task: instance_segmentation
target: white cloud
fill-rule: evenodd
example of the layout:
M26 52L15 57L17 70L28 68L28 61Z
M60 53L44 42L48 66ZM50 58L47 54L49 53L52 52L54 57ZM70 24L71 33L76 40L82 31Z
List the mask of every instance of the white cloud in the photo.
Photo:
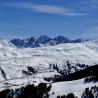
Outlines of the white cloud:
M58 6L48 5L40 5L36 4L22 3L18 3L16 4L11 4L11 6L22 8L26 9L27 10L33 11L34 12L45 13L57 15L70 16L81 16L86 14L82 13L73 12L66 8Z

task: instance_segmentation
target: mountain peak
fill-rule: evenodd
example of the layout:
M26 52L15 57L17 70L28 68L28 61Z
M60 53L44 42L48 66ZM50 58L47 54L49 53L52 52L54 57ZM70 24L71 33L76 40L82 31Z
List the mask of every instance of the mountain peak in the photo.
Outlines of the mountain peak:
M36 43L41 43L42 44L47 42L51 40L51 38L46 35L41 35L36 41Z

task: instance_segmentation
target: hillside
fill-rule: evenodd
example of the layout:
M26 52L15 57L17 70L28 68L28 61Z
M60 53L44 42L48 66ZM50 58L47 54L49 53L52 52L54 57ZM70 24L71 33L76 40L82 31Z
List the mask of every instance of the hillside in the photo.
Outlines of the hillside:
M83 64L90 66L96 64L98 64L98 46L96 42L94 41L87 41L89 42L81 43L71 43L61 44L56 46L44 47L31 49L31 48L22 49L18 49L14 47L9 47L9 46L1 48L0 49L0 70L1 68L0 80L3 81L0 85L5 85L4 82L6 81L9 83L14 83L18 85L19 84L26 84L31 82L32 79L32 77L34 82L40 82L45 80L43 78L52 76L53 77L56 75L60 75L60 74L57 70L53 69L53 67L54 65L58 67L61 71L65 69L66 69L66 71L70 69L70 74L76 71L75 69L80 70L85 68L85 66L83 67L79 66L75 67L76 63ZM34 69L36 73L37 74L33 74L35 73L30 71L29 72L28 67L30 67ZM69 62L71 66L70 68L67 66L67 62ZM15 83L15 78L18 81L16 82ZM14 81L11 81L12 80Z

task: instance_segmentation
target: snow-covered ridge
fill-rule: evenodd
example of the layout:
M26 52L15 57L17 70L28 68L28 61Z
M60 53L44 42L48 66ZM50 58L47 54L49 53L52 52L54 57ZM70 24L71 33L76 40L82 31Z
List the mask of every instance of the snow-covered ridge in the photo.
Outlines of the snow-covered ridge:
M14 45L9 41L5 39L1 40L0 41L0 48L3 47L14 47L15 49L15 45Z
M54 46L44 47L36 48L30 49L32 48L21 49L15 48L11 43L10 45L6 44L5 43L3 47L0 47L0 82L0 86L5 85L4 82L6 81L11 84L11 83L15 84L14 83L18 85L19 84L25 84L33 81L44 81L43 78L43 77L47 77L52 76L59 73L56 71L50 68L50 64L56 64L59 68L64 69L62 68L66 65L66 61L69 61L73 67L74 66L78 63L83 64L91 65L98 64L98 46L97 42L91 41L87 41L89 42L81 43L70 43L62 44ZM38 71L36 75L28 76L27 76L24 74L23 74L22 70L27 70L27 66L30 66L34 68ZM2 70L4 71L5 75L3 73L2 75ZM3 45L0 42L1 46ZM18 80L17 81L17 82L14 81Z

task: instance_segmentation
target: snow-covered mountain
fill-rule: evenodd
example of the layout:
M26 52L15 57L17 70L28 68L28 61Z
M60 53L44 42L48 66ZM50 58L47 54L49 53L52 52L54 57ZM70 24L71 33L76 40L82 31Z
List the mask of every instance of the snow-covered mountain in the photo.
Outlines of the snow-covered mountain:
M14 45L9 41L5 39L4 40L0 40L0 48L3 47L11 47L15 48L17 46Z
M41 36L36 39L37 38L32 37L25 39L12 39L11 42L12 43L17 47L20 48L29 48L27 47L32 48L44 46L52 46L64 43L79 43L84 42L82 39L70 40L67 38L63 36L58 36L54 38L51 38L45 35L41 35Z
M83 43L65 43L54 46L45 47L33 48L29 48L19 49L9 42L5 40L1 41L0 42L0 90L4 89L7 87L15 87L32 83L37 83L37 84L41 82L47 82L43 79L49 77L53 77L56 75L60 75L60 73L52 67L54 66L58 67L61 70L66 69L66 72L70 69L71 74L72 73L76 71L76 69L79 70L83 69L85 66L76 66L76 64L84 64L90 66L97 64L98 64L98 42L96 41L87 41ZM70 67L71 68L69 68L68 63L69 61ZM53 83L53 90L55 85ZM52 96L51 98L53 98Z

